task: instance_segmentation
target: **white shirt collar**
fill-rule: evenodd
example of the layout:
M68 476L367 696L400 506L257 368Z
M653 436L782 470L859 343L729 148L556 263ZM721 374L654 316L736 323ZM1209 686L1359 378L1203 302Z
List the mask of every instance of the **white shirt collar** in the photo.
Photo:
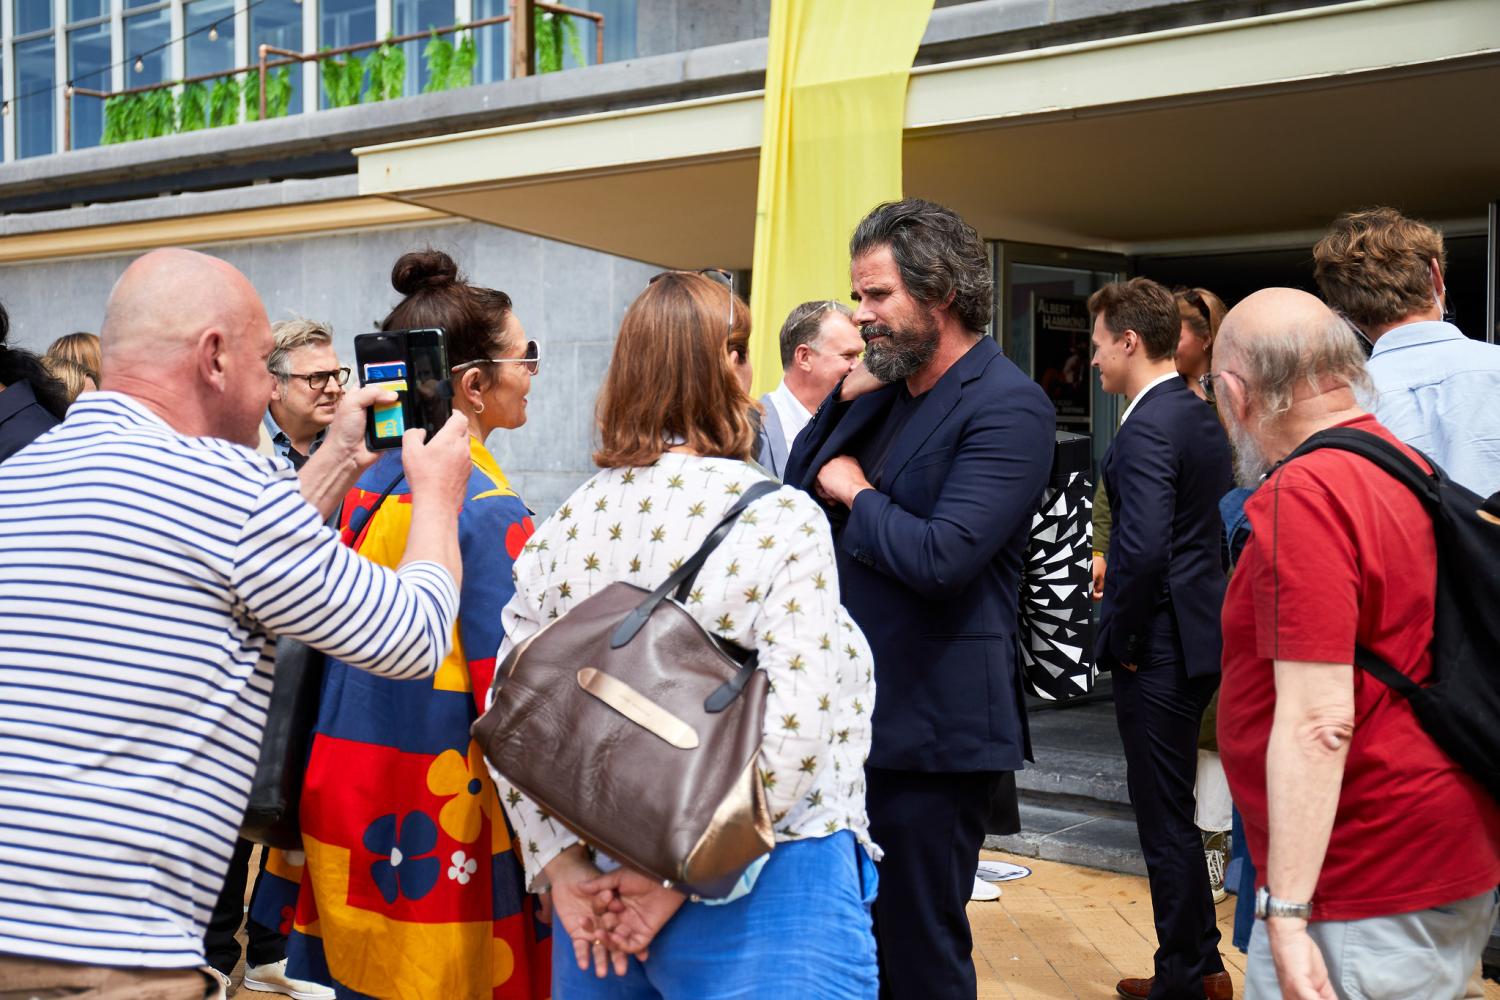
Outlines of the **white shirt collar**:
M798 434L811 420L814 414L794 395L783 380L768 396L775 407L780 418L782 430L785 437L788 451Z
M1120 422L1122 426L1138 403L1155 387L1172 379L1181 377L1179 373L1174 371L1159 376L1144 387L1131 401L1122 415Z

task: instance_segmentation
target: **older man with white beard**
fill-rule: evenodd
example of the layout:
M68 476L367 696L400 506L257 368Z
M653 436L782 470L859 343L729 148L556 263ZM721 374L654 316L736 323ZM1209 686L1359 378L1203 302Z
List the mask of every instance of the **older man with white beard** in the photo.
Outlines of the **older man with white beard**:
M1500 809L1421 729L1409 704L1353 666L1358 645L1420 684L1431 678L1437 554L1431 523L1420 501L1401 484L1353 453L1325 448L1282 461L1303 442L1326 428L1349 428L1375 435L1422 461L1361 406L1359 395L1370 387L1363 354L1350 329L1317 299L1300 291L1268 288L1249 297L1228 314L1219 332L1211 373L1204 377L1232 438L1241 483L1257 486L1245 507L1252 530L1231 580L1223 611L1224 658L1218 728L1224 764L1261 875L1247 970L1247 997L1339 998L1459 997L1494 921L1500 866Z

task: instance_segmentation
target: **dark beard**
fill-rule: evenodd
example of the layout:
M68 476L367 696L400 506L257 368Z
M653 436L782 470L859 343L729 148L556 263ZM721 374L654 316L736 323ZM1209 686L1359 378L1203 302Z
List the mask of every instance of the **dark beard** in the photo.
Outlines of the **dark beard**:
M939 342L935 325L921 331L900 331L872 324L863 328L861 333L866 342L864 364L868 371L883 382L889 383L908 378L920 371L935 357ZM883 339L871 341L871 337L883 335Z

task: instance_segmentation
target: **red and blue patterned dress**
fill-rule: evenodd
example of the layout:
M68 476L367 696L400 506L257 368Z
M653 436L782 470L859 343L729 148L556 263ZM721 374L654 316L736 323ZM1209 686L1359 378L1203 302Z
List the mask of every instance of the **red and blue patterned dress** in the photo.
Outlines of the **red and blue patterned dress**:
M472 468L459 526L463 571L459 618L452 652L431 679L391 682L330 660L300 808L306 865L274 851L255 899L255 920L288 931L288 974L332 985L342 1000L539 1000L550 995L550 929L535 919L536 898L525 893L523 874L497 794L469 730L485 699L501 637L501 611L513 593L512 564L534 529L528 511L482 443L470 438ZM402 480L372 519L368 510L401 471L400 452L391 451L366 471L345 501L340 524L345 542L376 563L395 567L402 559L411 518L410 493Z

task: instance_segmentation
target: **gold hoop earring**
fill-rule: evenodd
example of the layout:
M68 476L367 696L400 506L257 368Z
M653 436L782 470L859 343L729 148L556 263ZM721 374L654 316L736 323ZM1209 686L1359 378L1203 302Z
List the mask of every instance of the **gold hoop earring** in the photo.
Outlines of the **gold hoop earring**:
M481 400L475 406L474 411L475 415L479 415L483 413L485 408L485 403Z

